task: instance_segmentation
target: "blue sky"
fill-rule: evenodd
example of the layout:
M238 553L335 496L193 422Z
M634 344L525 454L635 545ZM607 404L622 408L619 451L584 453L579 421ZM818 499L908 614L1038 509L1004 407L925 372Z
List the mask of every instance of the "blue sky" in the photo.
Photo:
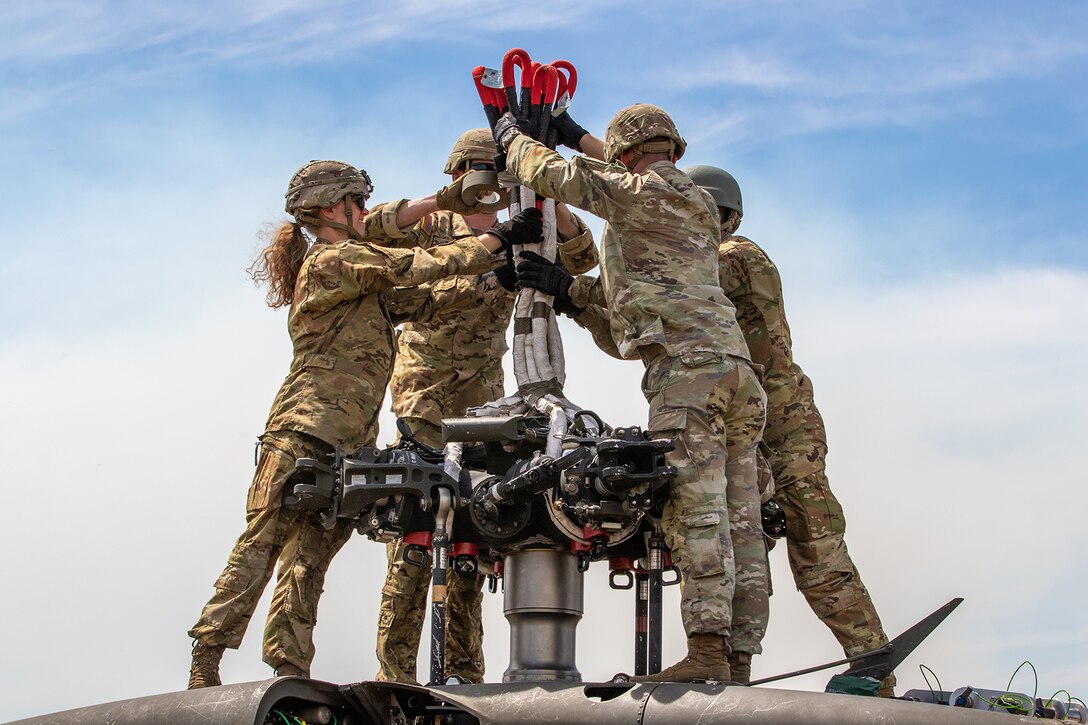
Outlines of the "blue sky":
M1044 687L1088 693L1088 628L1075 602L1085 599L1084 526L1067 515L1088 505L1080 450L1087 435L1088 234L1084 222L1088 181L1088 6L1081 2L697 2L672 5L565 1L536 5L413 2L388 4L278 1L213 3L41 2L0 7L6 42L0 50L0 191L10 204L0 237L0 372L6 380L0 434L8 464L0 542L10 552L33 544L36 555L8 562L8 576L26 587L0 604L5 621L19 621L0 682L0 700L11 717L182 686L189 627L239 529L252 447L290 354L282 312L268 310L245 276L260 225L280 219L285 182L309 158L344 158L368 169L380 200L427 194L442 184L441 166L457 134L484 121L468 72L519 45L539 60L569 58L581 72L571 114L598 135L619 107L645 100L668 108L691 146L682 164L711 163L733 170L745 193L744 233L762 243L781 268L799 361L812 376L830 431L832 484L847 508L851 549L891 631L900 631L954 594L969 600L927 646L925 661L949 683L1001 687L1022 658L1039 664ZM359 540L334 563L322 611L316 674L338 682L369 677L382 551ZM570 397L619 423L644 421L638 367L606 360L574 329L564 328L571 366ZM766 675L837 656L829 636L800 602L778 555L771 631L756 673ZM611 653L587 632L610 619L608 590L590 600L580 661L587 677L602 678L626 667L627 646ZM234 680L263 678L254 632L223 667ZM489 600L489 679L506 664L501 602ZM89 676L84 663L106 640L101 672ZM56 677L82 681L61 697L50 686ZM914 661L900 681L922 687ZM77 464L40 468L61 455ZM679 654L676 631L665 656ZM819 676L793 686L820 688ZM381 440L393 438L387 414Z

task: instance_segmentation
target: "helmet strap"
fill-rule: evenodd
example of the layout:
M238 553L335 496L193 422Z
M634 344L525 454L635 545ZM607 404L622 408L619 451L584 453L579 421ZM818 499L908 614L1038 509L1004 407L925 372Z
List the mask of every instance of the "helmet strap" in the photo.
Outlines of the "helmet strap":
M311 227L316 228L323 226L347 232L350 238L360 242L364 241L363 237L353 225L353 216L349 197L344 197L342 201L345 205L345 213L347 224L345 224L321 218L313 215L300 213L296 217L297 222ZM318 238L318 241L328 242L328 240Z
M637 165L639 161L645 154L654 153L667 153L671 159L676 150L676 143L670 139L666 140L640 142L628 148L634 154L626 167L630 171Z
M673 154L676 149L676 145L674 141L670 140L661 140L657 141L644 142L640 144L642 154L651 153L664 153Z
M344 207L347 224L347 230L351 238L358 242L362 242L363 240L362 236L354 226L353 221L352 205L349 196L345 196L342 200Z

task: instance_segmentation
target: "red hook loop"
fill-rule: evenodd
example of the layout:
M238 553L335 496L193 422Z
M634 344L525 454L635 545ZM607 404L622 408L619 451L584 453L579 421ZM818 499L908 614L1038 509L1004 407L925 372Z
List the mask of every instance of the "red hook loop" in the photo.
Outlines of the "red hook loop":
M569 61L561 59L552 62L550 65L556 68L560 72L560 85L558 95L560 98L565 92L570 97L574 96L577 86L577 72L575 66ZM565 74L561 72L565 71Z
M532 103L537 104L551 104L555 102L559 81L559 74L556 68L550 65L537 66L534 74L532 92Z
M513 48L504 55L502 66L502 79L504 87L512 89L515 85L513 70L515 65L520 68L522 75L522 86L531 85L531 74L527 85L525 81L525 75L527 70L531 72L531 60L528 52L520 48Z

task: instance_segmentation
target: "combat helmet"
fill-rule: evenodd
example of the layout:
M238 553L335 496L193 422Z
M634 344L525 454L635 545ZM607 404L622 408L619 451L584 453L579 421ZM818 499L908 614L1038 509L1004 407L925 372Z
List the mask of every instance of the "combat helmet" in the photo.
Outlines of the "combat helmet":
M742 196L739 185L734 177L728 172L718 167L706 165L697 165L684 169L684 172L699 186L711 194L717 206L726 208L737 212L743 216Z
M452 174L459 169L465 161L477 160L484 161L492 161L497 152L493 136L490 130L486 128L474 128L463 133L455 142L444 168L443 173Z
M292 176L285 198L285 211L300 220L299 212L305 214L309 210L332 206L347 196L361 196L365 199L369 197L373 191L373 185L369 176L365 171L343 162L327 160L314 160L302 167Z
M351 238L361 241L361 237L353 222L351 205L346 205L347 225L320 219L315 214L317 209L334 206L347 197L362 197L361 205L373 192L373 185L369 176L365 171L343 162L327 160L314 160L302 167L292 176L285 198L285 211L296 219L297 224L336 228L347 232Z
M686 148L686 142L680 135L670 116L662 109L656 105L639 103L620 110L610 121L606 130L604 142L604 154L607 161L616 162L623 151L632 148L637 150L636 160L646 153L674 152L678 160L682 156ZM649 139L665 139L652 141Z

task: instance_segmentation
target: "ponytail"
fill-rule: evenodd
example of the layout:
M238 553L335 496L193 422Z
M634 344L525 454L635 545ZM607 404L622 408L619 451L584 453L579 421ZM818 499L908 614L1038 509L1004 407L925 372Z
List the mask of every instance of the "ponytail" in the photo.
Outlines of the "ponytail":
M293 301L295 284L309 245L300 225L296 222L285 222L276 229L268 231L264 234L270 241L247 271L258 286L267 282L268 286L267 299L268 305L273 308L290 305Z

